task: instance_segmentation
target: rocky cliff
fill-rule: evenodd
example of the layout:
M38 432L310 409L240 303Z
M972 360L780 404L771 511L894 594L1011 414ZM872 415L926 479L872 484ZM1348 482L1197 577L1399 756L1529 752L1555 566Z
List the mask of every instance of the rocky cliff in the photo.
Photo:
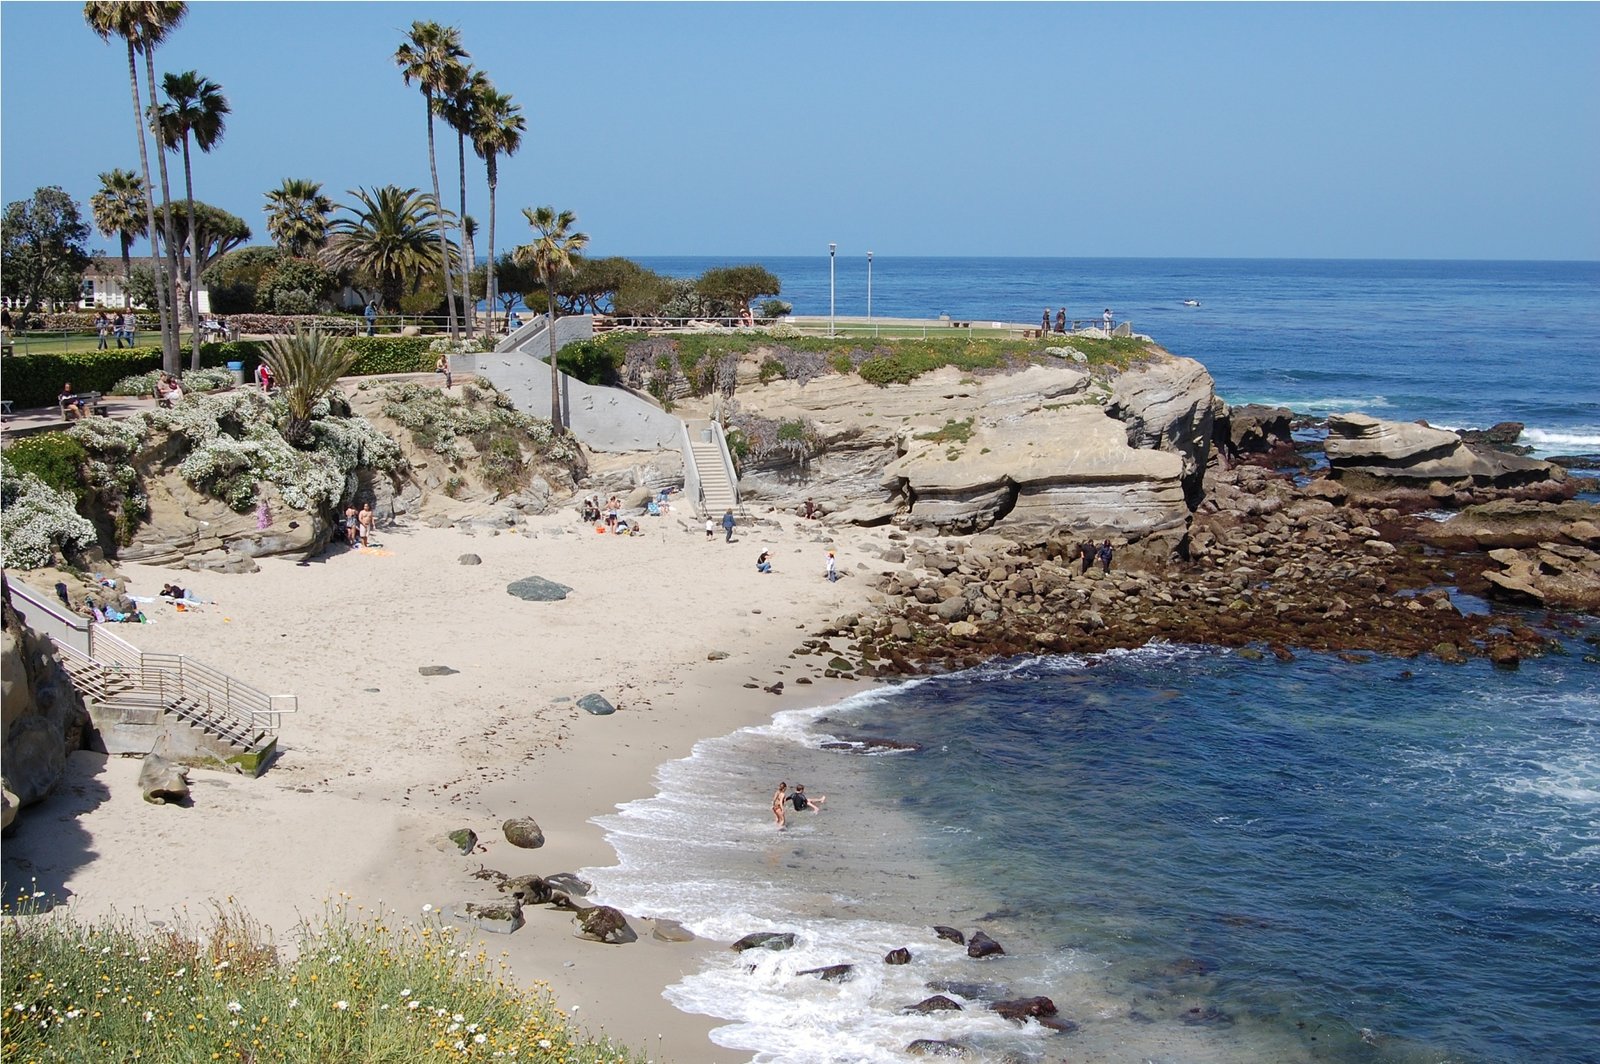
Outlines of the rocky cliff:
M3 826L9 828L20 808L38 802L54 790L65 771L67 754L83 747L90 721L81 700L67 680L48 641L23 626L7 598L0 610L4 628L0 635L0 701L3 705L3 728L0 732L0 782L3 786Z

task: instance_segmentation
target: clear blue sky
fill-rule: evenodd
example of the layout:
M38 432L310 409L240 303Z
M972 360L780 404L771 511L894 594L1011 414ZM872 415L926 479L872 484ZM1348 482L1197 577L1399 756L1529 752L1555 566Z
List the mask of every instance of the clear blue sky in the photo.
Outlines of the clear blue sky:
M458 25L474 62L523 105L531 126L521 154L502 163L499 246L527 239L519 208L543 203L574 210L598 254L824 255L827 243L889 255L984 255L1600 259L1600 7L1592 4L770 5L199 2L157 57L158 72L194 69L221 84L235 109L222 145L195 163L197 196L243 216L266 243L262 194L287 176L316 178L337 201L354 186L429 184L420 93L403 85L391 55L414 18ZM83 25L80 3L7 3L0 7L0 191L7 202L59 183L86 205L102 169L137 168L124 50L104 44ZM469 148L469 212L487 223L486 181ZM456 186L453 140L440 142L446 203Z

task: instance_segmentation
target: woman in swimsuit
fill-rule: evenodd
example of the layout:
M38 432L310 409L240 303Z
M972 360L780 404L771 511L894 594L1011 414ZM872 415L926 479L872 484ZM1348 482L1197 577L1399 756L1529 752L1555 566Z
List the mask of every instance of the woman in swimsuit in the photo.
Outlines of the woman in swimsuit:
M783 830L786 826L786 821L784 805L787 799L787 782L780 782L772 799L772 810L778 829Z

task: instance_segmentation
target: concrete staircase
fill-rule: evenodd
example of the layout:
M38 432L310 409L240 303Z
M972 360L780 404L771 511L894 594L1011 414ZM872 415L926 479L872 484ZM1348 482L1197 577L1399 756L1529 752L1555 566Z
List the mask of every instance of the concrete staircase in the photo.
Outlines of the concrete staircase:
M683 423L683 450L685 462L685 493L702 516L719 516L727 510L741 509L732 460L721 425L712 421L698 420Z

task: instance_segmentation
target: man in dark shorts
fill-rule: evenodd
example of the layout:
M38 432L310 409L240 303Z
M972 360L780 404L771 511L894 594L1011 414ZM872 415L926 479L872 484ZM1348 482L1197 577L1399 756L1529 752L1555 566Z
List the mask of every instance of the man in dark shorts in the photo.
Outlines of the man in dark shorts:
M1081 567L1080 574L1086 574L1090 569L1096 557L1096 549L1092 539L1085 539L1080 545L1078 550L1081 561Z
M803 811L809 809L814 812L820 812L820 807L826 800L826 796L814 796L806 795L804 784L796 784L793 792L788 796L788 800L793 806L796 812Z

